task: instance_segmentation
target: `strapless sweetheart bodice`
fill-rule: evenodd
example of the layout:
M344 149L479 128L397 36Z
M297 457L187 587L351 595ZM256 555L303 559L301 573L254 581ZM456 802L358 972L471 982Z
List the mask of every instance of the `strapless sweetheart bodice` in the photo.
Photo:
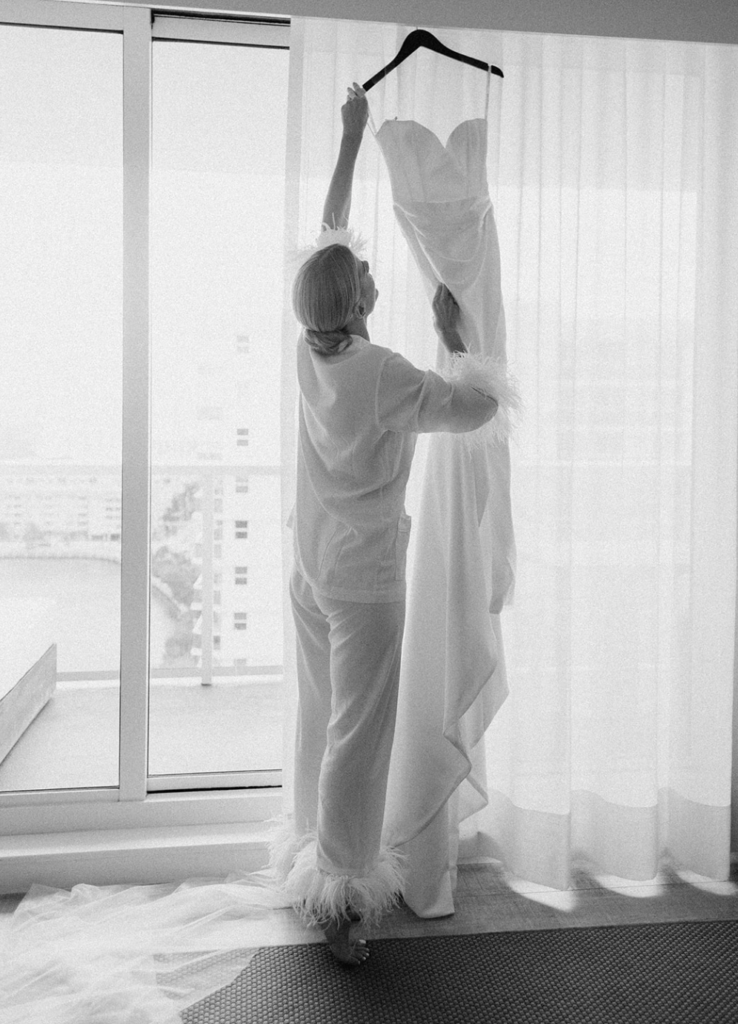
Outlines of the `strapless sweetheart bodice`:
M390 176L395 202L444 202L461 199L488 197L488 188L486 170L487 136L487 121L483 117L463 121L455 127L444 146L435 133L423 125L413 120L389 120L384 122L376 133L376 138L383 153Z

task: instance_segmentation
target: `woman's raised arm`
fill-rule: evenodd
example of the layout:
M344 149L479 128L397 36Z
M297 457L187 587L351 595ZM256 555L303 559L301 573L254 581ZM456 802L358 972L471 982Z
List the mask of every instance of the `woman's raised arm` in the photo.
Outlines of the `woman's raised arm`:
M323 224L331 228L348 228L354 169L356 160L368 118L368 104L364 90L358 83L353 83L353 87L349 87L347 100L341 109L343 124L343 133L338 157L325 202L323 214Z

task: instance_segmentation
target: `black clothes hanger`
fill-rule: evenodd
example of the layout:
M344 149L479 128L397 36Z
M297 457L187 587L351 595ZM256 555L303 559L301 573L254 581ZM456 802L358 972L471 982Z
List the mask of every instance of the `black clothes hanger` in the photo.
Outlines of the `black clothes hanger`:
M502 70L495 66L489 65L479 60L449 49L442 44L433 34L426 30L420 29L414 29L405 39L396 57L387 65L364 84L363 89L368 91L420 47L424 47L445 56L462 62L485 71L504 77Z

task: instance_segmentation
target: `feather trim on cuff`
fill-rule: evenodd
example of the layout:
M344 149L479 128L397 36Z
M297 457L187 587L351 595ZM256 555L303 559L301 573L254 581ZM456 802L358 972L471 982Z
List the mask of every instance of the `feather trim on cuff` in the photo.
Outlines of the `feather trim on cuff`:
M508 370L504 361L490 357L482 358L465 353L455 353L451 356L449 368L438 372L447 380L465 383L497 401L498 407L494 417L481 427L463 434L465 442L472 447L482 447L488 443L495 444L509 440L519 420L522 409L519 382Z
M368 242L358 233L351 228L331 228L325 225L313 244L294 249L290 255L289 261L296 271L311 256L318 250L334 244L340 244L349 248L358 259L364 259Z
M377 863L368 875L362 876L333 873L322 870L317 863L317 837L314 832L298 837L287 828L282 828L270 848L270 863L280 880L280 894L288 900L306 925L322 927L329 921L347 920L350 911L357 912L368 926L376 925L384 915L398 905L404 881L402 868L405 858L398 850L382 845Z

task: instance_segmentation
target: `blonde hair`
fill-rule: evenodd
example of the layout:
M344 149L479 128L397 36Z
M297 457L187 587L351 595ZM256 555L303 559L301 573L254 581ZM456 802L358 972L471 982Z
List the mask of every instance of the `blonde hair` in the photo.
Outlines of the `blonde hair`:
M293 283L292 302L295 315L303 326L305 339L312 348L324 355L334 354L350 335L345 326L356 316L357 307L361 298L361 285L358 260L347 246L340 244L332 244L316 251L299 269Z

